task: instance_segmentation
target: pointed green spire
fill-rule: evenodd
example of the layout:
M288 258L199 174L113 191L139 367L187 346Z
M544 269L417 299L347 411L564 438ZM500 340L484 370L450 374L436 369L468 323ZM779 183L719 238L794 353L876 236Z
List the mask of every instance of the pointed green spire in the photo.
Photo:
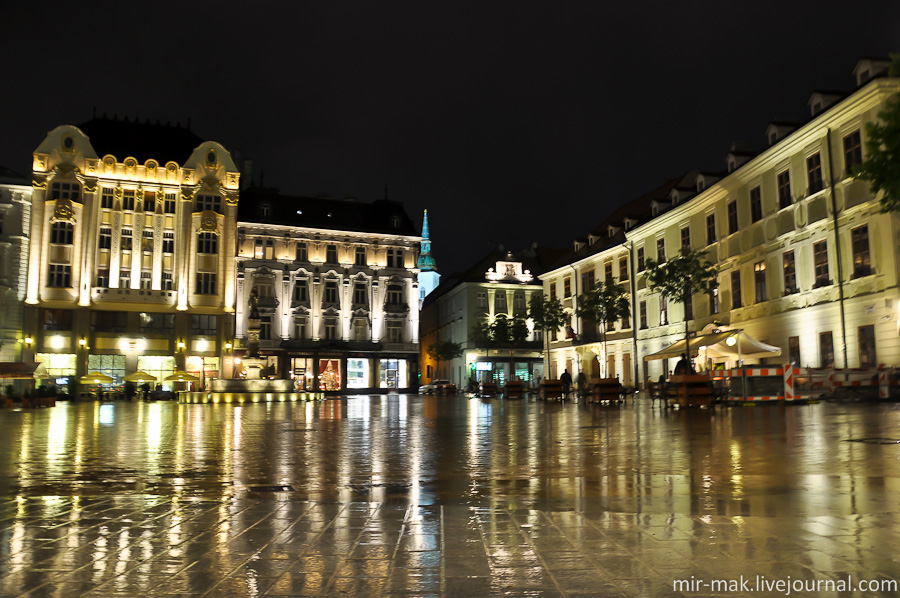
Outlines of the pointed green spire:
M436 271L436 264L434 259L431 255L431 247L427 208L424 213L421 248L420 254L417 261L417 268L421 271Z

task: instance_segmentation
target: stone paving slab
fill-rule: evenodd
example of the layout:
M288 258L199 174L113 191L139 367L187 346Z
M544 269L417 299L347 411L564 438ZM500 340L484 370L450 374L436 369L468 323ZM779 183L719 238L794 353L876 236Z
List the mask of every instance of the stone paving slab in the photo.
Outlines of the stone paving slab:
M71 497L26 498L0 503L4 526L0 536L0 596L38 598L170 597L323 596L735 596L784 595L736 591L706 592L704 587L674 589L673 581L752 578L808 580L869 579L900 580L900 559L895 552L897 513L818 518L660 515L606 512L550 511L459 504L418 506L355 502L325 504L308 501L244 499L189 500L152 496L117 496L87 501ZM897 592L855 592L794 591L791 596L895 596Z

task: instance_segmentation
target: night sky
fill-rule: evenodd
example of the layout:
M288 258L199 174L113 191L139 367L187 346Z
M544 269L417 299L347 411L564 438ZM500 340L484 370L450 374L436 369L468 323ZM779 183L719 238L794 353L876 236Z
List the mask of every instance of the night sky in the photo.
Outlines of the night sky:
M191 123L192 131L254 161L254 181L296 194L377 199L385 196L401 201L419 224L423 208L429 210L434 253L442 275L465 268L500 242L515 250L533 242L564 247L596 226L612 209L690 168L721 172L732 140L763 148L765 127L772 118L806 121L808 95L814 90L852 90L852 70L858 58L900 52L900 1L737 2L627 2L614 9L605 1L570 2L303 2L287 7L268 2L205 2L120 5L18 2L0 17L0 43L6 72L0 164L20 173L30 173L32 151L52 127L88 121L92 114Z

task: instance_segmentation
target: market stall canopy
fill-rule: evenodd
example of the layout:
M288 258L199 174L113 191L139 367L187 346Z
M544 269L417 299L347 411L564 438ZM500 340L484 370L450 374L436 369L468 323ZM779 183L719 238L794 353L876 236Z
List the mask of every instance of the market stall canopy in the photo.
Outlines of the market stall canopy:
M138 371L128 375L123 378L124 381L138 382L142 383L147 382L154 382L158 379L154 376L142 371Z
M781 355L781 349L754 339L742 330L728 330L690 337L688 344L682 339L656 353L644 356L644 361L679 357L683 354L696 354L700 348L706 347L708 357L717 358L734 358L752 359L768 357L776 357Z
M32 379L50 378L41 362L10 362L8 363L0 363L0 379Z
M199 381L198 377L188 373L184 372L177 372L173 374L168 376L164 379L165 381L184 382L194 382Z
M108 384L114 382L113 378L109 376L99 372L91 372L81 377L79 381L82 384Z

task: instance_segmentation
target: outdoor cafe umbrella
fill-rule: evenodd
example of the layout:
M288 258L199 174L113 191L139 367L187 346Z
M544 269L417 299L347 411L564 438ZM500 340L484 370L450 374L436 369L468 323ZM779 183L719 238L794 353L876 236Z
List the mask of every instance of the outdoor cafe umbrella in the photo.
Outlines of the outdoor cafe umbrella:
M113 378L109 376L99 372L91 372L81 377L79 381L82 384L108 384L114 382Z
M188 373L184 372L176 372L173 374L168 376L163 380L173 382L195 382L200 381L198 377Z
M123 378L124 381L136 382L141 383L147 383L156 382L157 378L154 376L142 371L138 371L128 375Z

